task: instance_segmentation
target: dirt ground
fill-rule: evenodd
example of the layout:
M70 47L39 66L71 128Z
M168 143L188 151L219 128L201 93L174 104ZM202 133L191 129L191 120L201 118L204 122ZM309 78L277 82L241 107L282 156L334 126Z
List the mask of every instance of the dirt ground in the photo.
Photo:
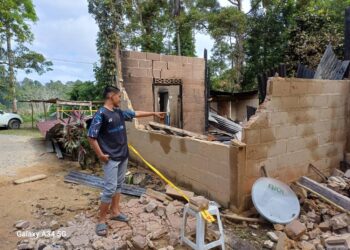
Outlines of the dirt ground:
M0 216L1 220L0 235L0 249L14 249L19 239L16 234L13 225L17 220L28 220L34 225L42 222L42 218L38 218L35 213L38 208L43 207L50 209L57 207L63 208L64 214L57 216L53 215L46 218L47 220L56 217L55 219L59 221L67 221L74 217L78 211L87 209L90 201L90 197L95 197L99 195L99 191L95 189L84 186L69 184L63 181L64 176L71 170L80 168L77 163L64 160L58 160L55 154L46 153L43 139L22 136L8 135L4 135L0 134L0 146L2 144L0 158ZM45 174L49 177L39 181L17 185L13 184L13 180L37 174Z

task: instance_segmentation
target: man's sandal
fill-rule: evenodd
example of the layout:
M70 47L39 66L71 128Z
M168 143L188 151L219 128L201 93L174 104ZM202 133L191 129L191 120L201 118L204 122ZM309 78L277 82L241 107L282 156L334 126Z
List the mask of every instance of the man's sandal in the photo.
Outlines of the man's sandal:
M110 219L113 220L124 222L128 222L129 220L129 219L125 214L121 213L120 214L115 216L111 216Z
M103 223L100 223L96 225L95 231L98 236L106 236L107 234L107 228L108 228L107 224Z

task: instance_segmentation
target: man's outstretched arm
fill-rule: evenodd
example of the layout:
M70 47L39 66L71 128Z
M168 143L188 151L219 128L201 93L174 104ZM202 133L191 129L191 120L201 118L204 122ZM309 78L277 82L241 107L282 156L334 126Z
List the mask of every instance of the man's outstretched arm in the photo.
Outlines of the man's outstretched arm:
M166 113L164 112L156 112L140 111L135 111L135 116L136 118L147 117L152 116L156 116L160 118L164 118L164 117Z

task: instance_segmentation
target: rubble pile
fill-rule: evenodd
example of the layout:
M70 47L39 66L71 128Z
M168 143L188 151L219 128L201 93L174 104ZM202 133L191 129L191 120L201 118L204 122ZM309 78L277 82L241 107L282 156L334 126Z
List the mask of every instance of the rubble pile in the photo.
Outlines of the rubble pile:
M107 237L101 237L96 235L95 230L97 205L94 210L87 213L81 212L74 217L74 220L66 222L58 222L57 219L49 222L41 222L40 225L33 225L29 222L24 220L16 222L14 226L18 233L31 232L39 234L39 237L29 237L18 242L17 249L41 249L45 250L54 249L125 249L157 249L170 250L179 243L180 231L182 220L182 214L184 203L177 200L161 202L147 195L143 195L138 199L132 199L121 204L122 210L131 220L127 223L116 221L108 220L108 224L109 228ZM187 226L187 231L194 231L195 227L195 218L189 218Z
M307 193L306 190L299 189L298 195L300 199L301 207L301 212L299 218L286 225L274 224L274 230L267 233L268 240L264 241L264 247L270 249L274 248L278 250L287 249L317 250L328 249L350 249L350 214L324 201L317 195L311 193ZM350 184L350 180L346 175L341 175L338 170L338 175L334 175L328 178L323 185L328 187L346 196L349 196Z

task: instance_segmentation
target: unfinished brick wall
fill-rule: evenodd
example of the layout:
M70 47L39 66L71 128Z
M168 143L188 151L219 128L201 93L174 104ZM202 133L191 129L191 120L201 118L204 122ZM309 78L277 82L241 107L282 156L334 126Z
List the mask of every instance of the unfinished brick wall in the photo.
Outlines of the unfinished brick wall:
M204 99L205 88L204 79L205 63L204 59L200 58L179 56L163 55L152 53L129 51L123 51L121 61L122 61L124 86L127 92L135 110L141 110L154 111L154 104L152 84L154 78L173 79L182 79L182 96L183 118L183 128L187 130L200 133L204 133L205 123L205 97ZM150 118L142 121L145 123L154 119Z
M294 181L304 175L316 175L313 171L308 168L310 162L324 173L329 174L331 170L339 166L339 161L343 159L343 155L347 139L347 120L348 104L350 81L315 80L290 78L289 79L275 77L269 79L267 100L259 107L256 115L251 118L244 128L243 135L243 141L246 145L245 149L245 169L239 169L242 182L241 198L249 196L252 185L259 176L261 166L265 166L270 176L288 183Z

